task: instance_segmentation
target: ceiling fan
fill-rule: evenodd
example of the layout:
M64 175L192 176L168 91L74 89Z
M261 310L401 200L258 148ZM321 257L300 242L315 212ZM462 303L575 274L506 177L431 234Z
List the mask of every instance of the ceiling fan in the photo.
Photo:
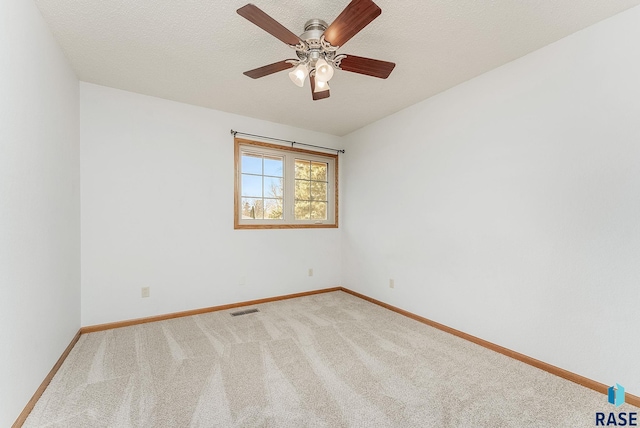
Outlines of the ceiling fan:
M342 70L386 79L395 67L395 63L345 54L338 54L337 50L377 17L381 14L381 9L371 0L352 0L331 25L320 19L312 19L306 22L303 34L297 36L253 4L248 4L238 9L237 13L291 47L295 49L298 59L285 60L244 72L249 77L255 79L288 69L295 68L288 75L297 86L302 87L307 76L309 77L313 100L328 98L330 94L328 82L333 76L334 68Z

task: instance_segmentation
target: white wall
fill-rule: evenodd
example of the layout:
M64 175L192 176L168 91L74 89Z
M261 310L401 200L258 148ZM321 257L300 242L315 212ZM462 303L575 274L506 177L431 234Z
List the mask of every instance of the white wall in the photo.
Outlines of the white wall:
M80 327L80 252L79 151L79 95L77 79L50 33L33 2L20 0L3 0L0 5L0 363L0 425L10 427Z
M640 396L640 157L640 11L637 7L346 136L343 182L343 285L444 324L607 384L619 383ZM395 290L388 287L389 278L395 279Z
M85 326L336 286L340 283L340 229L304 230L233 230L234 173L233 140L229 129L339 148L340 138L202 108L85 83L81 83L80 96L81 111L82 295L82 322ZM151 287L151 297L142 299L140 289L145 286ZM308 277L308 268L314 268L314 277ZM247 277L244 285L239 285L241 277Z

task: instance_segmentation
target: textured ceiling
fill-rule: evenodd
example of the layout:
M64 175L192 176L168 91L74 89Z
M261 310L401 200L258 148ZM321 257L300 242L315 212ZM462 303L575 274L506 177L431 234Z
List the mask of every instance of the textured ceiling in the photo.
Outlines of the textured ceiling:
M331 98L312 102L308 80L303 88L295 87L284 71L254 81L241 72L295 56L293 50L235 13L248 0L102 0L88 1L66 0L34 0L80 78L84 81L332 134L343 135L546 45L599 21L638 4L640 0L410 0L403 1L376 0L383 13L341 48L339 52L396 62L397 66L389 78L384 80L337 70L331 82ZM309 18L320 18L330 23L347 4L348 0L303 0L292 2L253 0L255 4L297 35Z

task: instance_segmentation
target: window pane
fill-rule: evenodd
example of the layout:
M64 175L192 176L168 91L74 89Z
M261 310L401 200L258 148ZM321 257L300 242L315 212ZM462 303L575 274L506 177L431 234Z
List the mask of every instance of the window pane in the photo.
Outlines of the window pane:
M283 198L283 178L264 177L264 196L271 198Z
M258 198L242 198L242 219L263 219L263 200Z
M295 199L298 200L306 200L306 201L310 200L310 182L302 180L295 180Z
M264 202L265 211L264 216L267 219L283 219L283 203L282 199L265 199Z
M327 181L327 167L328 167L326 163L315 162L311 162L311 179L321 181Z
M338 174L336 170L337 155L302 151L284 146L272 145L257 142L253 143L247 140L235 139L235 146L237 156L235 166L236 202L234 227L238 229L267 228L290 228L337 227L336 211Z
M310 217L310 202L306 201L296 201L295 204L295 218L296 220L300 220L309 219Z
M262 175L263 171L262 166L262 155L256 155L243 153L241 162L242 162L241 169L242 167L242 173L246 173Z
M264 175L272 176L277 177L283 177L283 157L270 157L264 156Z
M241 192L241 196L258 197L262 197L262 177L258 176L248 175L242 174L242 181L241 185L242 187Z
M310 179L310 162L296 159L295 162L295 178L298 179Z
M327 218L327 203L325 202L311 202L311 213L310 218L314 220L326 220Z
M319 182L313 181L310 182L311 186L311 200L320 201L327 201L327 182Z

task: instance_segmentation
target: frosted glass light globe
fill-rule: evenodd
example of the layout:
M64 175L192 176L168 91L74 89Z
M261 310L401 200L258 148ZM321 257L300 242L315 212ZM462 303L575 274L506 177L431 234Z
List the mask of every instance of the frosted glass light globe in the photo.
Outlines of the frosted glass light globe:
M324 82L328 82L332 78L334 71L330 64L328 64L326 60L321 57L316 63L316 79Z
M326 91L330 89L328 82L324 81L318 79L317 74L315 77L315 84L314 93L322 92Z
M298 87L302 87L308 72L307 66L303 64L299 64L294 70L289 73L289 76L293 83L297 85Z

